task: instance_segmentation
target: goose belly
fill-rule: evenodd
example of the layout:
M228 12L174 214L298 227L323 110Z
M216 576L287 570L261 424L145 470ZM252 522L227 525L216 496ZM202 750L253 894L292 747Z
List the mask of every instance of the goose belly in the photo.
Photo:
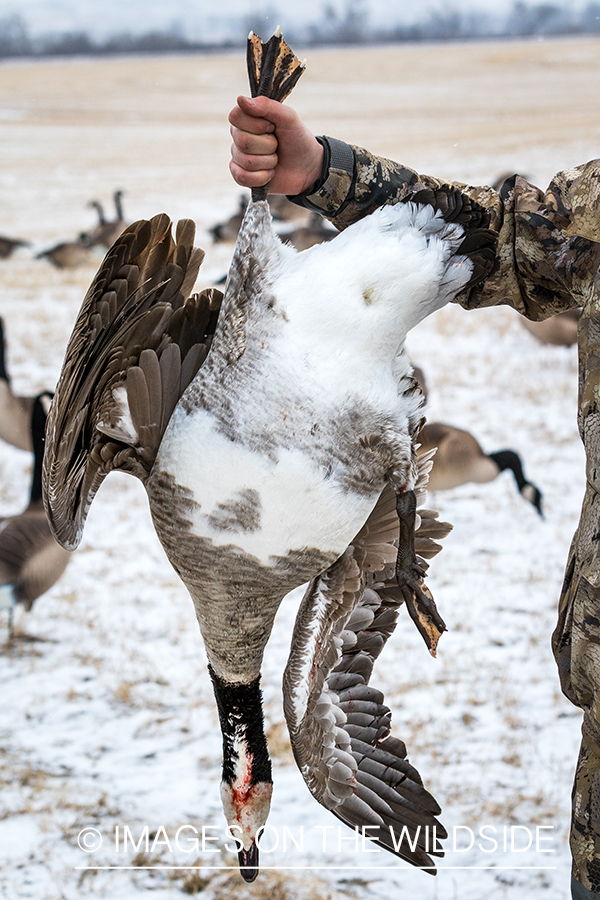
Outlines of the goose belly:
M295 551L316 549L332 562L345 550L367 518L383 487L383 475L379 487L364 492L349 489L343 478L343 465L338 461L327 463L322 453L316 459L306 447L281 446L275 453L262 451L259 439L251 443L235 441L221 431L215 418L208 410L200 409L188 414L176 410L162 443L154 469L166 474L189 499L186 516L190 533L211 543L216 548L233 546L267 566Z

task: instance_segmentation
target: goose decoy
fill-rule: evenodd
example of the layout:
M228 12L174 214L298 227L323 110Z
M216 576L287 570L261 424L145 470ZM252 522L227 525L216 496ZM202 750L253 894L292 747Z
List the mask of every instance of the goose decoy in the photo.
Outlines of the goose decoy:
M541 342L553 345L569 347L577 343L578 325L582 310L578 308L564 311L542 321L534 322L520 315L519 318L523 326Z
M9 610L9 637L12 637L12 621L14 607L20 603L29 611L35 600L51 588L63 573L71 557L71 553L60 546L51 534L42 499L42 462L44 450L44 433L47 411L52 395L47 393L34 398L31 419L31 436L34 453L34 465L28 506L22 513L0 519L0 609Z
M469 482L484 483L492 481L503 471L508 469L512 471L519 491L524 498L532 504L542 518L542 492L525 478L521 458L515 451L508 449L486 454L475 438L467 431L442 423L426 423L419 433L420 453L430 453L436 448L432 469L429 476L429 489L433 491L450 489Z
M37 397L16 396L12 391L10 379L6 363L6 347L3 321L0 316L0 439L22 450L32 451L31 423L33 408Z
M80 235L80 239L87 247L102 246L109 248L119 236L126 226L122 204L123 190L116 190L113 196L116 218L110 221L106 219L103 206L99 201L95 200L90 201L88 205L96 209L99 221L97 226L90 232Z
M0 234L0 259L9 258L17 248L25 246L31 246L30 242L23 240L10 238Z
M408 202L379 209L330 241L300 253L283 244L273 229L265 188L254 189L238 237L224 296L214 289L189 297L203 254L193 248L194 223L180 221L174 241L166 215L130 226L111 248L84 301L71 338L49 418L44 469L45 503L53 532L67 549L77 547L91 501L106 475L115 469L135 474L144 483L156 530L170 561L190 591L205 644L223 738L222 800L226 819L238 841L240 873L249 882L258 874L257 834L269 815L272 782L259 685L263 654L280 601L293 587L310 582L297 616L284 682L284 709L295 759L314 798L350 826L368 825L376 843L414 864L434 868L430 858L443 852L432 833L446 834L437 819L440 809L406 759L404 742L390 736L390 713L380 692L368 684L373 664L393 630L403 603L432 653L445 626L424 581L426 562L450 527L417 506L431 460L415 455L422 403L404 347L406 333L423 318L484 277L493 264L495 239L483 210L452 190L417 190ZM251 33L247 60L252 92L283 100L304 70L277 32L266 45ZM413 847L398 837L409 833Z
M94 264L93 263L97 260L84 234L78 240L74 241L62 242L48 249L36 254L36 259L46 259L59 269L72 269Z

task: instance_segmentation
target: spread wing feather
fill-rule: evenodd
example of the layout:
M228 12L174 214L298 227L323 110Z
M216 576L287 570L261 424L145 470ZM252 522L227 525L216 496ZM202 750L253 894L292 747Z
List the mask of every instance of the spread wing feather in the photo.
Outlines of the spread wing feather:
M129 226L110 249L83 302L69 345L47 426L43 476L45 504L52 531L63 546L73 550L79 542L88 509L105 475L114 468L126 471L144 480L152 467L163 433L175 406L206 357L219 312L222 294L214 289L190 296L204 253L193 245L195 226L189 219L179 222L173 240L170 219L164 214Z
M398 521L393 490L386 488L364 527L343 556L309 586L299 609L292 639L292 649L284 676L284 710L295 757L308 787L317 800L349 826L373 826L365 833L380 845L413 864L435 872L431 857L443 855L438 839L448 836L436 817L441 811L433 797L427 792L416 769L407 761L405 743L390 735L391 714L380 691L369 685L374 663L394 630L403 597L394 577L397 548ZM442 548L437 541L448 533L452 526L438 521L436 512L420 509L414 543L422 566ZM417 494L422 496L433 454L420 456Z

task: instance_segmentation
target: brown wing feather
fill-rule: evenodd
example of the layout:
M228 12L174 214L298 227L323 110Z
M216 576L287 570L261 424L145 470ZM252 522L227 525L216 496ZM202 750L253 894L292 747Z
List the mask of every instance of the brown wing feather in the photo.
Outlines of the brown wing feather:
M204 254L193 246L195 227L191 220L180 221L173 241L170 219L164 214L129 226L109 251L84 300L69 345L46 429L47 440L44 458L44 495L50 525L58 541L70 550L77 546L90 504L106 474L113 469L125 470L144 480L151 469L165 429L175 405L205 359L216 322L221 301L220 291L208 291L189 297Z
M343 556L309 586L299 610L292 640L292 649L284 676L284 709L295 758L313 795L349 826L374 826L367 834L390 851L412 863L434 871L431 855L443 855L438 840L447 834L436 818L440 807L423 786L417 771L407 762L405 743L389 736L391 715L381 692L368 685L374 663L394 629L403 599L394 577L398 528L394 492L386 487L365 526ZM442 549L436 541L447 534L452 526L437 521L437 512L420 510L415 545L417 552L428 559ZM419 493L426 479L430 460L421 459Z

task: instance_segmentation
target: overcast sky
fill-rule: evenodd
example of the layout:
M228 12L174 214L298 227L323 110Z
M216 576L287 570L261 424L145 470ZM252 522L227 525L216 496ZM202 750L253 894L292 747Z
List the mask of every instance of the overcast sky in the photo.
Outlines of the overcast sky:
M16 12L24 19L31 35L70 31L85 31L97 38L124 32L136 33L174 28L188 38L217 39L230 34L233 20L242 21L258 13L268 16L269 24L296 25L315 23L322 19L325 7L329 5L341 13L352 0L302 0L301 4L286 0L172 0L0 0L0 18ZM391 26L398 23L409 24L436 11L485 11L491 14L506 12L513 6L513 0L424 0L419 3L412 0L355 0L369 13L369 22L373 27ZM587 0L551 0L555 6L576 9L586 5ZM530 5L535 5L542 0L525 0Z

